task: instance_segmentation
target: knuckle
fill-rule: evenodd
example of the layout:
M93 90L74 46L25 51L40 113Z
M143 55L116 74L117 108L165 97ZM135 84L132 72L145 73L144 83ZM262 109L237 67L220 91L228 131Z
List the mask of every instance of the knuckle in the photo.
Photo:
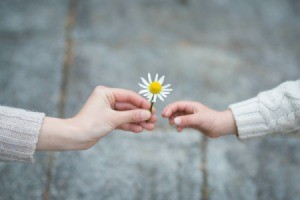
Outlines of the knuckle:
M139 119L139 113L137 112L133 112L131 116L131 120L134 121L138 121Z

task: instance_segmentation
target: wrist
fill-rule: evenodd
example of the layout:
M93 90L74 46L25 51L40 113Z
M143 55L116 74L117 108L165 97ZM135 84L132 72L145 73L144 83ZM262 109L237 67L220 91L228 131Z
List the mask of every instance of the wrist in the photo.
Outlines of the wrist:
M82 144L82 141L79 136L79 132L80 132L76 126L73 124L71 119L62 119L56 118L46 117L43 122L37 145L37 150L46 151L57 151L76 150L80 150L85 148L84 144Z
M99 141L99 138L97 137L93 138L89 133L90 127L89 125L81 125L83 124L79 122L81 121L75 117L72 118L66 119L65 120L65 124L66 122L68 129L67 127L69 137L69 141L71 145L69 150L85 150L89 148L95 144Z
M234 117L232 111L229 109L226 110L221 112L220 113L220 119L218 120L220 124L219 127L219 135L221 136L233 134L237 135L237 129Z

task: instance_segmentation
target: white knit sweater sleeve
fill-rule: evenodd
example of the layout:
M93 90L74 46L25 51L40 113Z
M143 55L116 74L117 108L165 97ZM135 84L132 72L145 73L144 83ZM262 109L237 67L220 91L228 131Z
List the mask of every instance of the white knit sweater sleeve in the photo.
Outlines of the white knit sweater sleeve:
M273 89L268 91L262 92L256 97L245 101L230 105L229 107L232 111L235 119L238 131L238 137L242 139L247 138L253 137L260 136L272 133L286 133L298 130L300 130L300 80L296 81L290 81L283 83L277 87Z
M43 119L46 115L43 113L33 112L20 109L13 108L2 106L0 106L0 161L33 162L33 155L35 151L38 138L42 124Z

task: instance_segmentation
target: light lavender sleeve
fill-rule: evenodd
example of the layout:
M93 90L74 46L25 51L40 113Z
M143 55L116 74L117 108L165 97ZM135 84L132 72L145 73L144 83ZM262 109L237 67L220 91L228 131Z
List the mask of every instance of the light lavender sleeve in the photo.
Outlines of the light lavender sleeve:
M42 124L45 114L36 112L28 111L21 109L12 108L3 106L0 106L0 161L5 161L28 162L33 162L33 155L35 151L38 138L41 128Z

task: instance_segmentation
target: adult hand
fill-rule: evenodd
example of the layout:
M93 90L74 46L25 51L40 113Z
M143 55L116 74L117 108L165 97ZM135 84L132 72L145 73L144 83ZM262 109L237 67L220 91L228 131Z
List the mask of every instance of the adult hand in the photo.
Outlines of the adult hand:
M44 121L37 146L37 150L78 150L87 149L94 145L103 137L113 130L118 129L137 133L141 132L145 129L150 131L154 129L154 125L157 119L155 115L147 110L150 108L150 103L139 95L132 91L122 89L110 88L102 86L97 86L87 101L78 114L71 118L65 119L52 118L46 117Z

